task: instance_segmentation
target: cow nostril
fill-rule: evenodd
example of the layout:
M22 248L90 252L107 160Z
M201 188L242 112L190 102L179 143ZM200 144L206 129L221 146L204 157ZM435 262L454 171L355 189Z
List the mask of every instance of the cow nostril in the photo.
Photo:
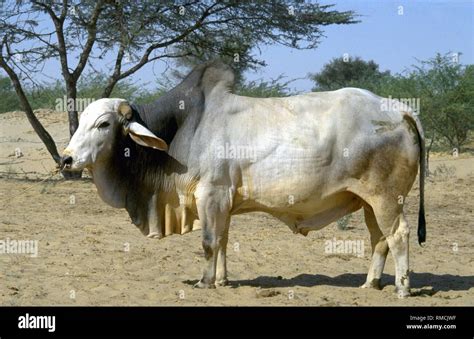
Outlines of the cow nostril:
M63 156L61 159L61 164L60 162L61 168L62 169L66 168L64 167L69 167L72 163L73 162L73 158L70 156Z

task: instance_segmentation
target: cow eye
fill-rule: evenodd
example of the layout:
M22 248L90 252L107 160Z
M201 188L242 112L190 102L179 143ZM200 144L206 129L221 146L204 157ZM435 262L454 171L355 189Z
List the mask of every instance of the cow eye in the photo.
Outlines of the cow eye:
M102 122L98 127L100 129L108 127L110 125L109 122L105 121L106 122Z

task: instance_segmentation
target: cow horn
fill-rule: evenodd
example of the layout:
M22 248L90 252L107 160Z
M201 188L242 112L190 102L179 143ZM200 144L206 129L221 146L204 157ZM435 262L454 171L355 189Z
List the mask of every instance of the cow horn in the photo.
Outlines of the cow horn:
M128 120L130 120L132 117L132 109L128 102L124 101L120 103L118 107L118 113L123 116Z

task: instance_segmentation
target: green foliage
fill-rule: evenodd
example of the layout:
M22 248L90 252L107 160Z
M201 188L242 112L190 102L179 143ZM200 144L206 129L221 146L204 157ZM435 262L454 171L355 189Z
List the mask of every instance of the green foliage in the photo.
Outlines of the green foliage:
M380 72L377 65L373 61L365 62L358 58L342 64L340 59L335 59L319 73L312 76L318 90L327 90L350 86L368 89L382 97L403 98L419 98L421 105L420 115L428 141L435 140L434 147L457 148L459 152L468 142L474 126L474 65L465 66L452 61L452 54L438 55L426 61L421 61L403 74L392 75L388 72ZM237 94L253 97L280 97L295 94L289 87L290 81L283 81L283 76L270 80L242 81L235 89ZM111 97L125 98L131 102L148 103L153 101L169 89L162 84L157 84L156 90L147 90L125 78L114 87ZM65 87L59 82L41 85L34 88L26 88L28 98L34 108L55 108L56 100L65 97ZM108 77L101 73L85 75L78 84L78 98L87 98L96 99L100 98ZM8 78L0 77L0 113L15 110L21 110L16 94Z
M283 81L284 77L280 76L269 81L257 80L242 83L237 86L236 93L241 95L253 97L282 97L294 94L288 86L293 80L287 81ZM164 84L158 84L155 90L144 89L143 86L139 86L127 79L117 83L110 97L125 98L131 102L144 103L149 103L154 101L169 89ZM54 83L46 84L27 90L27 95L32 105L33 109L43 108L56 109L57 100L63 100L65 95L65 88L59 81ZM84 98L94 100L99 99L107 80L106 75L102 73L85 75L78 85L78 100ZM0 103L0 113L17 110L21 110L16 94L8 78L0 77L0 94L3 99Z
M421 99L421 116L426 128L443 139L450 148L457 148L459 152L462 146L468 142L469 131L473 130L474 124L474 65L464 66L457 62L454 62L451 53L443 55L438 53L435 57L425 61L421 61L419 66L415 66L414 70L411 74L411 78L416 80L417 86L417 94Z
M58 81L50 84L42 84L33 88L27 88L27 96L30 103L33 109L46 108L53 109L55 108L57 99L62 99L66 93L64 87L61 82Z
M324 91L335 90L346 87L358 87L374 91L381 87L381 84L390 77L390 71L382 72L379 71L379 65L372 61L364 61L359 57L346 59L342 57L336 58L324 66L321 72L310 75L310 79L314 81L315 83L314 91Z
M31 88L26 88L26 93L29 101L33 109L46 108L55 109L58 100L63 100L66 94L65 86L58 81L53 83L45 84ZM154 90L143 89L143 87L137 85L126 79L117 84L114 88L111 97L124 98L132 102L149 103L157 99L166 90L160 87ZM82 78L78 85L78 100L85 98L93 100L101 99L101 94L106 84L107 78L105 74L100 73L93 75L87 75ZM0 77L0 96L3 100L0 100L0 113L18 110L22 110L19 103L17 96L9 79L5 77Z
M314 91L333 90L345 87L357 87L367 89L383 97L420 99L420 115L429 145L434 141L434 146L445 150L449 148L457 148L459 152L463 146L469 142L469 137L474 125L474 65L463 66L454 59L452 52L442 55L438 53L435 57L419 63L403 73L393 75L388 72L380 72L377 64L372 61L365 62L359 58L351 59L346 62L341 58L334 59L318 73L309 76L315 83Z
M375 91L379 94L386 97L390 95L395 98L419 98L421 111L419 112L427 138L434 143L436 149L457 148L459 152L463 146L469 142L469 132L474 128L474 65L464 66L454 61L452 52L442 55L438 53L435 57L425 61L421 61L405 74L392 76Z
M148 103L155 100L165 92L165 89L160 87L154 90L149 90L135 84L129 79L124 79L115 86L110 96L112 98L124 98L131 102ZM78 97L83 98L88 98L99 99L107 82L107 75L99 72L98 74L86 76L78 83Z
M255 80L243 83L238 85L236 89L236 93L243 96L256 97L260 97L264 98L269 97L282 97L291 95L292 93L288 86L293 80L282 82L283 76L281 75L275 79L271 79L270 81L259 80Z
M0 113L5 112L17 110L19 107L19 101L14 90L9 78L0 76Z
M78 85L78 98L92 98L96 100L100 98L104 87L106 86L107 78L106 74L101 73L85 75L79 82ZM112 92L111 97L118 98L125 98L128 100L133 101L136 92L138 92L138 88L131 82L127 80L118 83L114 88Z
M53 109L57 98L62 98L65 92L64 87L58 82L45 84L25 89L27 97L33 109L42 108L49 108ZM0 101L0 113L18 110L22 110L20 103L9 78L0 76L0 97L2 98Z

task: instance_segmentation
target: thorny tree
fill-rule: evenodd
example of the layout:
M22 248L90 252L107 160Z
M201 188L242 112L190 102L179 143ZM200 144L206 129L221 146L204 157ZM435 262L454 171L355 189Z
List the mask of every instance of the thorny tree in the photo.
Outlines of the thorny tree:
M237 71L265 64L250 53L261 44L279 44L298 49L309 49L316 48L322 36L322 26L334 24L349 24L357 22L352 11L341 12L333 10L332 5L322 5L300 1L180 1L88 0L78 1L66 0L58 1L38 0L5 2L0 0L0 65L10 78L20 100L21 105L34 129L44 143L55 161L59 162L59 155L53 140L34 115L23 88L36 84L35 75L43 70L46 61L53 59L59 62L65 85L68 102L76 102L78 81L86 68L99 64L98 59L112 60L112 66L107 70L108 76L102 96L108 98L119 81L135 73L148 63L159 60L165 61L177 58L196 58L201 60L218 57L232 61ZM70 136L78 127L78 110L74 107L68 111Z

